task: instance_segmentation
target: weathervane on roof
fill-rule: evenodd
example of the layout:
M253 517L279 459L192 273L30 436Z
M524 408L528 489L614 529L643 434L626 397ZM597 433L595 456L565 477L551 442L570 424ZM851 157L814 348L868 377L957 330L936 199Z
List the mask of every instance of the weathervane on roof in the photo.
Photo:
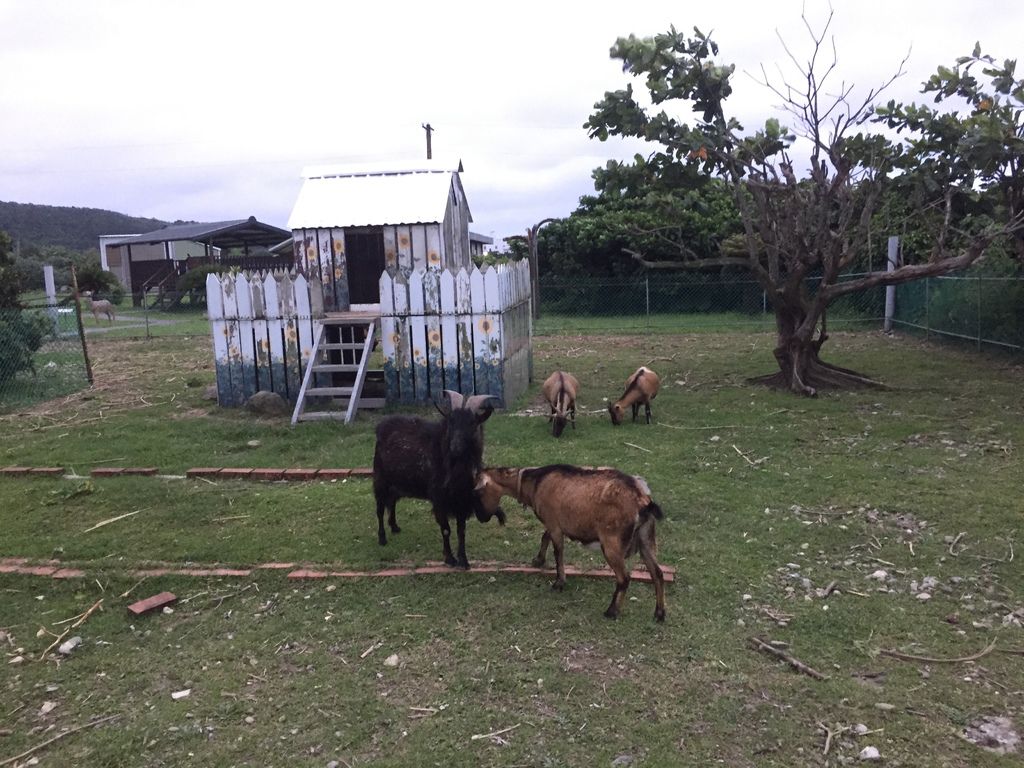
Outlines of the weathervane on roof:
M421 126L426 131L426 136L427 160L432 159L431 138L431 134L435 129L428 123L426 123Z

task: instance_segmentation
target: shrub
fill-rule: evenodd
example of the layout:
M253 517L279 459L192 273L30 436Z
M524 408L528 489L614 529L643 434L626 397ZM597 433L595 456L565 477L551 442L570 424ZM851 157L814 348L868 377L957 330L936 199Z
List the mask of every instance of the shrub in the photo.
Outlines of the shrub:
M34 361L34 354L41 346L45 337L52 329L51 320L42 312L8 308L0 310L0 384L6 383L21 371L30 370L35 374Z
M117 277L111 272L103 270L98 259L90 258L79 264L76 268L79 292L90 291L93 298L110 300L113 304L119 304L124 296L124 289Z
M204 264L189 270L178 278L175 288L180 292L190 294L193 300L205 301L206 292L205 288L208 275L213 274L221 274L230 270L224 264Z

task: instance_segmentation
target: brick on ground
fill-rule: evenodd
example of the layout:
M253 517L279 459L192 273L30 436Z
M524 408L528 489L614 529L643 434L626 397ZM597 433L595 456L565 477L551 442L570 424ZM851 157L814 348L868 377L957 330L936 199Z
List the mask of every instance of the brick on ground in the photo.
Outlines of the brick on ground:
M291 481L306 481L316 479L318 471L316 469L302 468L291 468L284 470L283 479Z
M90 473L92 477L109 477L120 476L125 472L124 468L118 467L104 467L100 468L93 468Z
M322 468L317 471L317 479L332 480L344 479L350 476L352 470L339 468Z
M233 467L229 468L223 468L219 474L220 477L235 479L242 479L247 478L254 472L253 468L242 468Z
M191 468L186 471L186 477L192 478L197 477L207 477L219 475L221 468L203 467L198 467L196 468Z
M255 468L248 476L249 479L263 481L274 481L282 479L284 470L280 469L266 468Z
M135 615L139 616L154 610L160 609L177 601L177 596L168 591L165 591L134 603L128 606L128 610Z

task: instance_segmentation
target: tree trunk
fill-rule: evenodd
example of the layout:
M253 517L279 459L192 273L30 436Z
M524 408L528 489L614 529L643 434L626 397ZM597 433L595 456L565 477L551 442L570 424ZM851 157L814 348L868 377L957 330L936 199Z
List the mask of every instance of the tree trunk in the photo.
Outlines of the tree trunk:
M778 372L755 378L751 381L811 397L816 396L819 389L836 389L881 388L885 385L849 369L833 365L822 360L819 355L821 347L828 338L824 317L812 326L812 332L806 332L809 313L807 308L798 302L777 301L775 307L777 330L777 341L774 354L779 366Z

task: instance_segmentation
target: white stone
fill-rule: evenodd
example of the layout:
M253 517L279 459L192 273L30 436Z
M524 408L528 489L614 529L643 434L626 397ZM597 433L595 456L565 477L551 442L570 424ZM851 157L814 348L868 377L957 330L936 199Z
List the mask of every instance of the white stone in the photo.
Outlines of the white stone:
M392 654L386 658L383 662L385 666L392 667L397 667L399 663L399 658L397 654Z
M885 581L888 577L888 572L882 569L878 569L868 576L869 579L880 581Z
M878 749L872 746L867 746L859 753L858 758L862 761L877 761L882 759Z
M79 636L75 636L62 643L58 648L58 652L63 655L70 655L82 642L82 638Z

